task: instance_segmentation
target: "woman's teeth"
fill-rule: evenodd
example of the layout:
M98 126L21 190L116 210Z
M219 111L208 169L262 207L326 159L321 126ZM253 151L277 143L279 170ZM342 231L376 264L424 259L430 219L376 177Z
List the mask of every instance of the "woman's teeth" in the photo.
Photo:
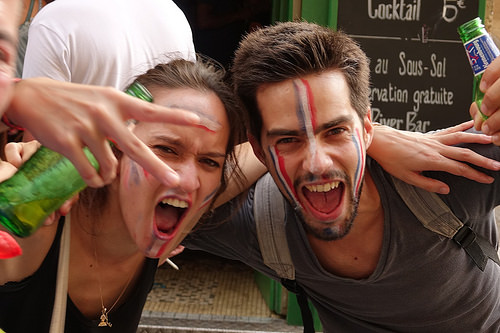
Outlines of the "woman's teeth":
M166 198L161 201L162 204L167 204L174 207L181 208L186 208L188 207L188 203L186 201L173 198Z

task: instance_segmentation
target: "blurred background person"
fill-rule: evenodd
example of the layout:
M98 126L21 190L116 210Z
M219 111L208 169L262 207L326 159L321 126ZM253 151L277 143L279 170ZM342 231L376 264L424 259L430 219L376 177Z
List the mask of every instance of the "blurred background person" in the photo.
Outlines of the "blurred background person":
M45 7L33 20L30 28L22 78L39 77L47 77L61 81L113 87L122 90L130 83L130 79L160 63L167 62L169 58L182 58L188 60L196 60L191 29L185 15L172 0L105 0L58 0Z
M55 0L23 0L23 10L19 27L19 38L17 47L18 51L16 65L16 72L15 76L19 78L22 77L22 74L24 59L28 37L29 27L33 18L42 8L43 6Z

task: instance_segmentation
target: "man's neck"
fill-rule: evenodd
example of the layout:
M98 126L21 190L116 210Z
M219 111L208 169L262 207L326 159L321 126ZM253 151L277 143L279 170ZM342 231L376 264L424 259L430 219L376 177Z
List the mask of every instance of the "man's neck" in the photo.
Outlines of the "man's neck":
M380 196L371 176L367 170L358 209L358 213L348 234L341 239L332 241L325 241L308 234L309 242L319 261L326 270L333 274L341 276L360 279L365 278L372 274L378 263L382 246L384 226L384 214L380 199Z

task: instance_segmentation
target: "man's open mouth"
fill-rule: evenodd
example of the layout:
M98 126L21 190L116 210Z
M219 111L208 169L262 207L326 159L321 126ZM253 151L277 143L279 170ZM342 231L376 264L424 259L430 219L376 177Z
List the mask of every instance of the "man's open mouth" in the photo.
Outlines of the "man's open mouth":
M310 185L305 185L302 189L302 193L305 197L308 210L315 215L319 217L326 215L332 214L335 210L341 204L345 186L344 183L337 181L332 181L327 183Z
M175 235L176 231L180 225L188 209L189 205L187 201L178 199L178 198L169 197L161 200L157 205L155 209L155 228L157 232L157 236L162 239L167 239L171 238Z

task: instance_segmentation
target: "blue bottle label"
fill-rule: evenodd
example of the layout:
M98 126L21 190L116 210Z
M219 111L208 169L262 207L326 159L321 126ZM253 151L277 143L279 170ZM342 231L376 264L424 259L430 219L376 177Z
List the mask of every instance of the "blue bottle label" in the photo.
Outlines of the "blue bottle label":
M489 64L498 56L500 52L489 35L485 34L477 37L468 42L464 44L464 46L467 52L471 66L475 76L476 76L484 72Z

